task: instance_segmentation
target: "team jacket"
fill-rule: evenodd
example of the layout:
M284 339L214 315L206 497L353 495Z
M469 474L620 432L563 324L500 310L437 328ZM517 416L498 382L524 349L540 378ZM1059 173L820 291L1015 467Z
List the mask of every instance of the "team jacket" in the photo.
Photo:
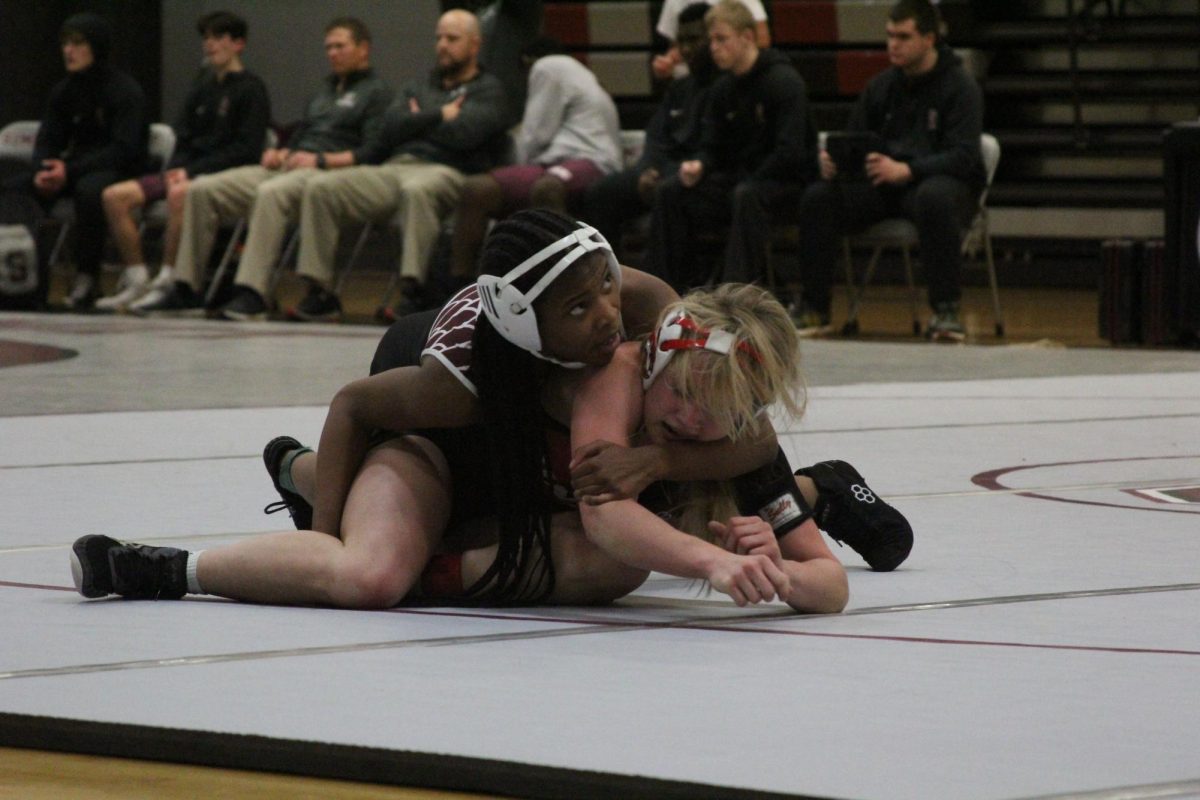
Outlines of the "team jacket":
M368 163L369 152L364 149L364 144L376 136L383 123L383 116L393 97L393 90L370 69L354 72L345 78L345 86L339 91L337 76L331 75L325 81L321 90L309 101L304 119L292 135L287 145L291 149L318 153L350 150L354 152L355 164Z
M809 116L805 83L789 59L778 51L767 49L761 51L753 67L744 75L724 74L713 84L709 109L706 114L700 156L706 172L732 173L742 178L788 182L805 182L815 177L816 155L816 130Z
M387 110L379 137L368 144L370 164L401 154L408 154L429 162L444 164L469 174L483 172L499 164L509 148L507 130L513 124L513 116L507 102L504 87L494 75L482 70L470 80L447 89L435 74L423 83L409 85ZM448 122L442 119L441 107L461 96L465 98L456 119ZM416 113L411 110L410 101L415 101L419 109Z
M229 73L219 82L211 70L204 69L196 77L186 97L183 110L174 128L177 137L176 150L167 168L184 167L190 176L211 173L242 165L257 163L261 155L270 118L270 104L266 86L258 76L247 71Z
M62 159L66 165L68 180L73 182L79 175L102 170L113 170L126 175L138 174L144 168L147 156L148 126L144 93L135 80L126 72L107 64L98 63L83 72L70 74L52 89L35 144L33 162L36 170L45 159Z
M960 58L946 44L939 44L937 65L929 73L910 79L898 68L891 68L872 79L857 103L848 126L852 130L877 132L885 139L887 155L897 160L907 162L916 182L931 175L943 174L961 179L978 192L987 181L980 151L983 108L982 93L977 83L964 69Z

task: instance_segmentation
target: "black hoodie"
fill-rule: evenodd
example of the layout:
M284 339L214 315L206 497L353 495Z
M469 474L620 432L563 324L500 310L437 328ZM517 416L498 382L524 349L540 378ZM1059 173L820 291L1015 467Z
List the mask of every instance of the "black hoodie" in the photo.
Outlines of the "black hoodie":
M960 58L945 43L939 43L937 64L930 72L909 79L899 67L892 67L872 79L859 99L848 126L849 130L877 132L884 138L886 154L896 160L908 163L915 183L931 175L943 174L961 179L978 192L987 181L980 150L983 109L982 93L977 83L964 69Z
M61 32L82 34L92 48L94 63L82 72L70 73L51 90L36 142L33 161L35 169L40 169L43 159L62 159L66 164L68 181L72 183L82 174L102 170L114 170L124 175L138 174L144 167L147 156L148 127L145 98L142 89L131 76L107 63L112 31L105 20L97 15L85 13L72 16L63 25Z
M713 84L699 158L704 164L705 172L733 173L743 179L805 182L815 177L816 131L809 117L805 83L787 56L775 50L765 49L760 52L752 68L744 75L724 74Z

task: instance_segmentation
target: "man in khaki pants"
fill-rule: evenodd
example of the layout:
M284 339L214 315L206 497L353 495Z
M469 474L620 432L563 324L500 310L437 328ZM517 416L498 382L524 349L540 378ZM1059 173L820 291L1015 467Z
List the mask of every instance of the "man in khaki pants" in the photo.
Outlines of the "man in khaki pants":
M305 185L324 170L344 169L366 159L382 129L383 113L392 100L392 90L369 68L370 32L359 19L339 16L326 26L324 45L332 72L308 105L304 119L285 147L266 149L259 165L240 167L197 178L187 192L174 285L157 288L129 309L137 314L188 312L202 308L201 282L220 223L250 215L246 243L235 280L237 291L222 311L224 317L242 320L264 318L268 310L267 291L270 275L289 224L296 223Z
M402 232L400 313L415 309L443 220L456 209L466 175L484 172L496 165L507 149L507 128L514 122L501 81L478 65L481 37L477 17L462 9L447 11L438 21L435 38L436 65L429 77L410 83L387 111L378 150L367 157L382 166L361 166L317 177L306 185L301 209L298 272L309 284L308 294L286 314L294 320L331 320L341 318L341 301L331 290L339 232L345 224L397 220Z

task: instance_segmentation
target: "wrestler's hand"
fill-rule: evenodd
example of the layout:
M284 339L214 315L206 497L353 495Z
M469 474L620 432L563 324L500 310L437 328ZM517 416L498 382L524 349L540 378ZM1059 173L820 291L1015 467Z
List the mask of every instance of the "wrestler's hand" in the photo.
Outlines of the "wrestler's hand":
M707 572L707 579L712 586L731 597L738 606L773 601L777 596L782 598L790 596L790 579L769 557L761 555L739 555L714 551L720 553Z
M634 499L662 473L658 463L659 449L652 447L625 447L603 440L597 440L581 446L574 451L570 466L574 496L578 501L591 505L599 505L613 500Z
M782 557L777 538L771 525L757 516L743 517L731 517L724 523L714 520L707 523L717 542L730 552L743 555L764 555L779 567L782 563Z

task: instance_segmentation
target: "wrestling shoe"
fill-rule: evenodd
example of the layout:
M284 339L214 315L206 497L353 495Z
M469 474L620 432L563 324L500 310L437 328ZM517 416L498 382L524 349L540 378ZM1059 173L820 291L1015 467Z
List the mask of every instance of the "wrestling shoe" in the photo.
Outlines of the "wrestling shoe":
M268 442L263 451L263 458L266 469L281 499L264 507L264 513L271 514L283 509L287 510L298 530L312 530L313 507L298 494L282 487L279 478L285 456L290 452L297 450L307 450L297 440L289 436L279 436Z
M176 548L151 546L126 543L101 535L87 535L76 540L70 551L72 574L76 588L83 597L94 598L114 594L136 599L178 599L187 593L187 552Z
M796 475L804 475L812 479L820 494L814 507L814 518L820 528L836 540L850 546L876 571L892 571L908 557L913 543L912 527L900 512L885 502L867 486L862 476L845 461L833 460L818 463L796 471Z

